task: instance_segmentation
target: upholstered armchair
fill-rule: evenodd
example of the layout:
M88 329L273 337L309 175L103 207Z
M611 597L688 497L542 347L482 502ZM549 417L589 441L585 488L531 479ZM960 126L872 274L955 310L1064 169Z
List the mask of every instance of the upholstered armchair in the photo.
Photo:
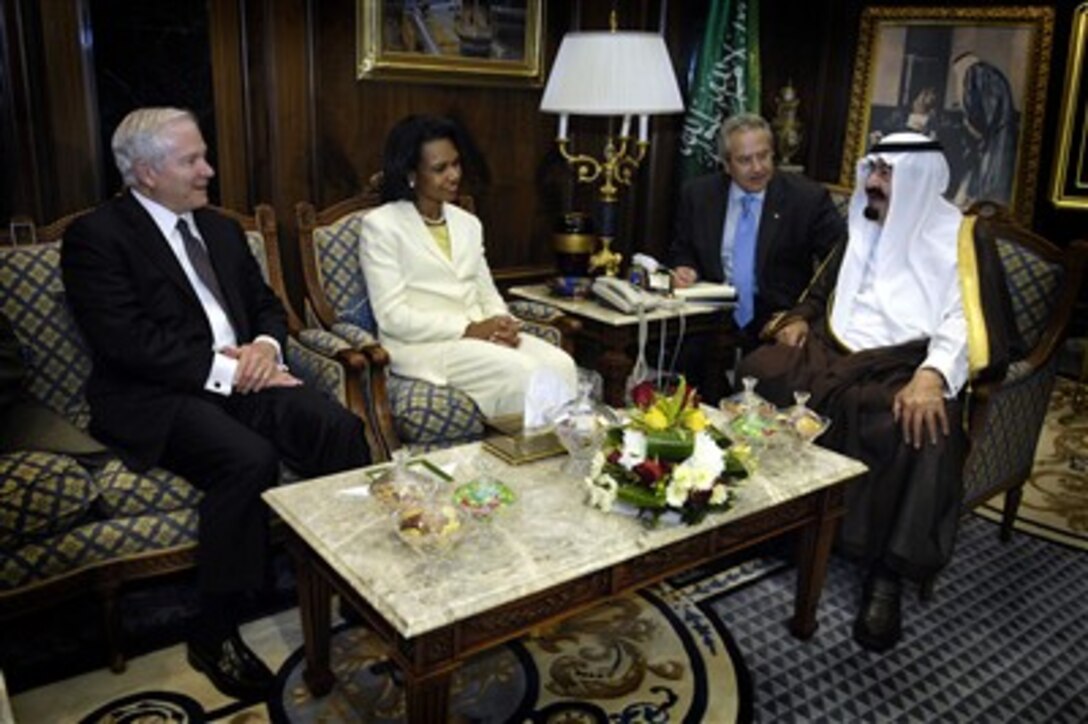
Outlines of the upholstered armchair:
M370 364L367 382L372 412L389 452L405 444L417 450L440 448L478 439L484 435L484 418L471 399L460 390L394 374L388 370L389 356L379 343L377 325L371 310L359 258L361 240L358 233L360 217L381 203L377 189L381 177L375 174L365 192L320 211L307 201L296 205L300 245L310 310L320 324L368 355ZM508 307L524 322L524 329L561 347L568 338L560 330L566 321L562 314L547 305L512 301ZM469 210L473 209L472 199L464 195L458 202Z
M969 400L969 428L971 444L963 475L965 508L973 508L999 493L1005 493L1001 538L1009 539L1022 495L1022 487L1031 474L1036 448L1056 378L1059 352L1076 304L1088 258L1088 242L1076 241L1063 250L1017 224L1003 207L983 201L970 210L979 215L977 233L987 233L995 242L1007 277L1014 325L1027 350L1022 358L1013 360L1004 379L972 387Z
M1024 343L1024 354L1013 359L1004 378L968 387L966 427L970 446L962 472L964 513L999 494L1005 493L999 537L1006 542L1011 536L1022 496L1023 487L1031 475L1037 446L1057 374L1058 354L1074 309L1088 259L1088 243L1079 241L1062 250L1016 223L1005 208L991 202L978 202L968 212L977 214L976 235L983 234L993 239L1006 275L1011 304L1012 326ZM933 598L937 575L922 583L919 595L926 600Z
M29 405L40 408L52 424L47 444L0 453L0 621L65 599L92 593L101 600L109 664L115 672L124 668L118 598L124 582L158 576L194 566L200 492L179 476L158 468L136 475L85 433L91 415L83 392L92 365L89 353L66 303L60 268L60 238L77 213L43 228L20 223L18 239L0 238L0 312L11 324L27 376L22 391ZM284 353L294 373L343 402L361 409L362 392L351 388L365 371L366 358L329 334L314 332L306 335L315 346L326 348L332 355L316 351L293 334ZM255 256L271 286L284 299L272 208L262 205L254 218L222 211L242 223ZM292 317L292 333L301 331L296 318Z
M269 205L261 204L256 207L253 218L228 209L213 207L221 213L237 221L246 232L247 240L265 279L283 303L288 317L289 334L287 348L284 352L285 361L294 374L334 398L362 419L366 433L368 445L377 460L385 455L384 443L377 427L369 413L362 381L367 377L368 358L336 335L316 327L306 327L296 313L290 301L284 284L274 211Z

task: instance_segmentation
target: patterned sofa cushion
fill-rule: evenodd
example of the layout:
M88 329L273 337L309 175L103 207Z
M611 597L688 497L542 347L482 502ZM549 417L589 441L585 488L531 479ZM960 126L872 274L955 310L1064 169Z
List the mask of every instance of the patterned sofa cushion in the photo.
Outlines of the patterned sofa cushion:
M377 323L372 312L359 259L360 248L359 229L362 217L369 210L359 210L340 218L326 226L316 227L312 233L317 259L317 266L321 286L339 321L350 323L373 335L377 335Z
M484 434L484 418L472 400L463 392L447 386L439 386L416 379L390 375L388 379L388 388L391 410L395 421L397 434L403 442L420 451L441 447L446 447L478 439Z
M123 558L135 559L153 553L195 546L199 516L194 508L176 511L90 522L39 542L31 543L12 550L0 549L0 600L7 591L13 591L36 582L71 575L95 566Z
M202 496L200 491L181 477L160 468L154 468L142 474L130 471L121 461L114 459L93 473L93 482L99 494L95 502L96 511L105 517L131 516L180 510L197 506Z
M9 550L33 541L39 541L66 530L89 517L96 492L94 485L86 471L71 457L54 453L22 451L0 456L0 547Z
M30 373L29 393L85 430L90 420L89 407L83 394L91 366L90 355L66 303L59 265L60 243L18 247L0 247L0 310L11 321L26 357Z

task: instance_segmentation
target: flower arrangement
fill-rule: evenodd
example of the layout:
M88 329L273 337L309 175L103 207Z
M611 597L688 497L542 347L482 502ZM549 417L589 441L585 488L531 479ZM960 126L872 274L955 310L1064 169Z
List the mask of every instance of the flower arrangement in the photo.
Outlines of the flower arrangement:
M585 480L590 504L607 512L618 501L637 507L640 513L656 522L663 513L674 511L686 524L697 524L709 513L727 510L731 505L733 493L728 483L749 476L751 459L744 447L732 446L725 435L711 425L699 405L698 395L682 378L671 392L660 393L648 381L636 386L632 392L634 408L629 411L629 422L609 430L602 448L594 458L589 476Z

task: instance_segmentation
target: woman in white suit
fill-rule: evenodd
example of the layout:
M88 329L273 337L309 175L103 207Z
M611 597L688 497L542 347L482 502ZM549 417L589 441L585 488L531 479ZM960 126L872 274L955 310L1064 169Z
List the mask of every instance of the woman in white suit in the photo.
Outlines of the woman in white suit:
M392 128L384 149L382 193L383 205L361 217L361 261L382 343L390 354L392 369L398 374L460 389L472 398L486 418L523 414L528 390L537 413L526 418L526 425L541 424L540 410L570 400L576 387L576 366L564 351L539 339L519 333L520 324L509 312L494 284L485 257L480 219L455 205L462 176L460 130L448 119L426 116L408 116Z

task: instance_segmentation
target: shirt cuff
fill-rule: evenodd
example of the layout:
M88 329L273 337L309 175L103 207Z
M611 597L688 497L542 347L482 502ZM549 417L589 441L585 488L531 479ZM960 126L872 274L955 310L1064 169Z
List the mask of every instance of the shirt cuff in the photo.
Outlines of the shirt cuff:
M221 353L215 352L213 358L213 363L204 387L206 391L224 396L231 396L233 387L233 382L238 364L237 360Z
M262 341L267 342L275 348L277 365L281 371L286 371L287 367L284 363L281 346L277 339L269 335L258 335L254 340L254 342Z
M931 350L919 368L931 368L940 374L944 381L944 399L952 399L957 396L965 381L963 375L959 374L955 359L937 350Z

